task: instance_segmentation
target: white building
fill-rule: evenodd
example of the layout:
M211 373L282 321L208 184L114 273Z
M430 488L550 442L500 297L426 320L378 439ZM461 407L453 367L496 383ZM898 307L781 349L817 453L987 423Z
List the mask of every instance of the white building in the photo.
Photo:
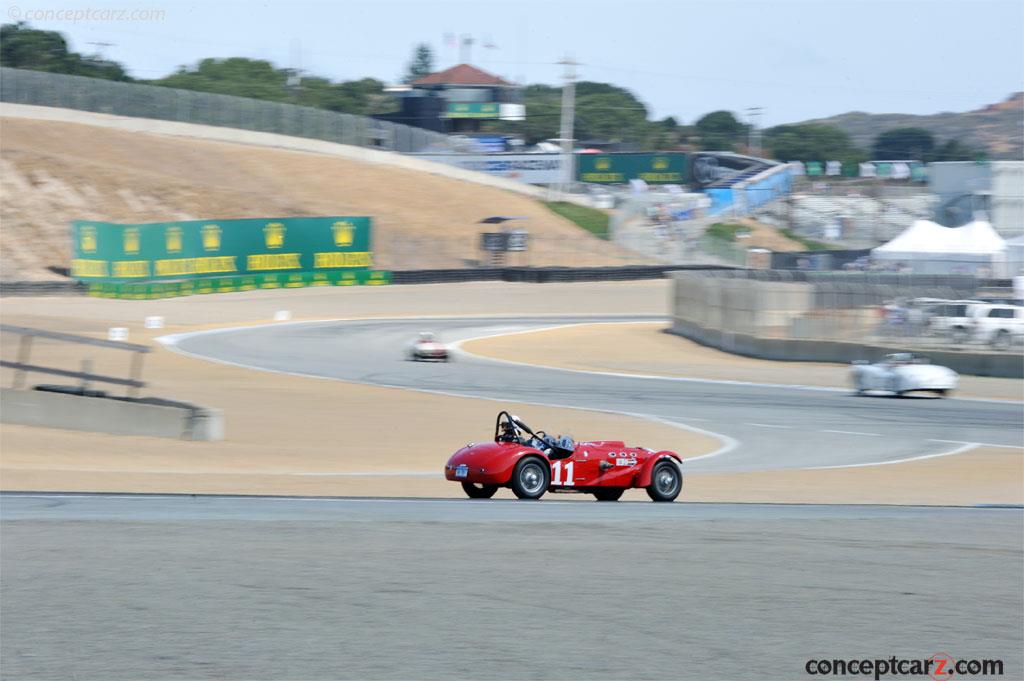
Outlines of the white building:
M972 221L982 211L998 233L1004 237L1014 237L1024 234L1024 161L992 161L988 162L941 162L928 165L930 190L939 197L935 217L938 222L948 226L958 226Z

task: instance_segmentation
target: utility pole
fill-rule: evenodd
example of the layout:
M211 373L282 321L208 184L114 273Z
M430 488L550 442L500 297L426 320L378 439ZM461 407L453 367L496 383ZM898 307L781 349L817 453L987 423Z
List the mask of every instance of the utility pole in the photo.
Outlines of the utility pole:
M759 124L759 120L763 111L762 107L748 107L746 111L748 115L749 126L748 131L748 145L752 154L761 155L761 133Z
M472 45L474 44L474 40L471 35L463 34L460 41L460 63L470 64L471 60Z
M574 156L573 152L575 83L576 77L575 68L578 64L568 55L558 62L565 66L562 100L560 133L563 161L563 182L562 191L567 193L574 180Z
M88 42L87 44L95 46L98 48L97 54L101 60L105 60L103 53L104 49L110 47L114 46L114 44L109 42L97 41L92 42Z

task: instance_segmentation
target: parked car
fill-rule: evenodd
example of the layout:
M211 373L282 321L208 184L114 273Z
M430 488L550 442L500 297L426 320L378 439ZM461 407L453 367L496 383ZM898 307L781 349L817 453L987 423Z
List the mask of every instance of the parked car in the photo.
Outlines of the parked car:
M1013 344L1018 344L1024 342L1024 307L1004 304L989 304L980 306L975 311L973 334L975 340L1001 350L1007 349Z
M955 343L965 343L972 337L974 330L975 313L984 303L974 300L950 300L921 299L926 319L926 328L928 333L932 335L947 337Z
M869 391L885 391L901 397L910 392L921 391L932 392L940 396L946 396L958 386L958 374L950 368L931 364L927 358L911 353L894 353L886 356L882 361L872 364L861 361L854 361L851 367L850 378L856 394L862 395Z
M455 452L444 466L445 479L459 483L469 498L491 498L500 487L509 487L519 499L538 499L548 491L593 494L598 501L617 501L628 488L644 488L651 499L658 502L673 502L682 489L681 457L676 453L626 445L623 441L607 440L576 442L568 436L551 436L543 431L534 431L517 417L503 410L497 417L493 441L469 444Z

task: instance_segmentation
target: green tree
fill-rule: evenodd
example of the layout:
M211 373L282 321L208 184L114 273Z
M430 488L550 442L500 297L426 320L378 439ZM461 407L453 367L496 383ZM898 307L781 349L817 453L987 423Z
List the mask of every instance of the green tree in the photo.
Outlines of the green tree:
M578 140L598 140L623 143L646 149L659 148L671 141L671 135L665 133L669 128L661 123L649 121L647 107L630 91L612 84L587 81L582 81L576 85L576 118L573 136ZM558 87L535 84L523 88L522 95L526 110L526 119L523 123L487 122L483 127L487 130L501 130L522 135L529 144L559 136L562 89Z
M152 84L161 86L283 102L292 100L294 96L287 86L290 71L286 69L277 69L268 61L243 58L233 58L219 59L208 58L202 60L193 68L182 67L174 74L152 82Z
M403 83L410 83L424 76L428 75L434 71L434 57L433 52L429 45L424 43L420 43L414 49L413 55L407 67L406 75L403 79Z
M700 149L723 151L733 150L736 146L743 141L747 126L738 121L730 111L719 110L707 114L698 119L695 125L700 139Z
M764 131L765 147L770 150L772 157L781 161L822 162L837 160L848 168L867 160L867 155L860 149L854 145L847 134L838 128L823 124L796 124L777 126Z
M60 33L33 29L23 22L0 25L0 66L23 69L43 71L122 81L132 80L120 63L102 59L98 56L83 55L69 50L65 39Z
M873 159L907 159L924 160L930 157L935 146L934 136L928 131L922 128L907 127L892 129L882 133L876 137L872 149Z
M956 139L948 139L934 150L929 158L923 160L930 162L959 161L969 161L978 160L982 154L978 150L968 146Z

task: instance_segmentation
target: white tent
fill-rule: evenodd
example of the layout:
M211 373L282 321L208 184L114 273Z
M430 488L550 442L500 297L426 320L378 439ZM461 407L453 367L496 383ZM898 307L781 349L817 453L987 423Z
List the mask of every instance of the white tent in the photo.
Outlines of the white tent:
M915 273L935 274L956 273L969 273L992 277L1004 277L1008 275L1006 261L1007 244L987 221L977 220L961 227L949 228L927 220L917 220L907 229L891 241L872 250L872 259L879 261L898 262Z

